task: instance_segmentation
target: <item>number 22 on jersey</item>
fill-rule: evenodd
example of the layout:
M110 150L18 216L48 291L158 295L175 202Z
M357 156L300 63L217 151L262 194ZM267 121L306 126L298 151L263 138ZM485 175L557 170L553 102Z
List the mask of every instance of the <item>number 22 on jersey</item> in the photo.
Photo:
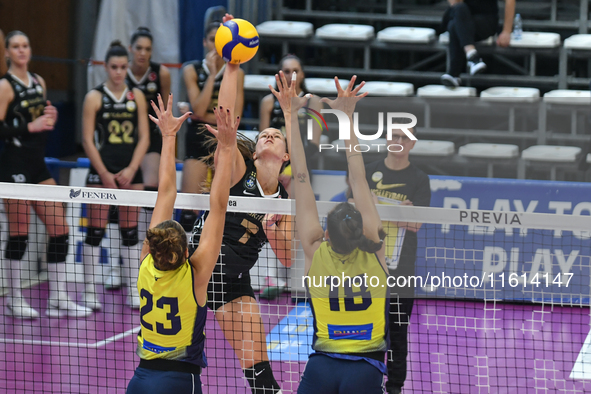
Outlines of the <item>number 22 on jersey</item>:
M109 139L109 143L114 144L134 144L134 138L133 136L134 126L132 122L128 120L124 121L121 123L116 120L111 120L108 125Z

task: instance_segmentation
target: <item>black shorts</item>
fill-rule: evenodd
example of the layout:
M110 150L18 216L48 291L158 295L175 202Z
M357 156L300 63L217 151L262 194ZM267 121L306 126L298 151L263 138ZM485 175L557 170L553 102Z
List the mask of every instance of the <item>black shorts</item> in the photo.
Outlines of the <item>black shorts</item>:
M90 166L90 169L86 179L86 185L102 185L102 181L96 170L95 170L93 166ZM131 184L143 184L143 178L141 168L138 168L137 172L132 180ZM118 173L126 167L118 168L120 167L111 167L104 163L108 171L114 174Z
M222 245L220 256L212 274L208 287L208 305L210 309L215 310L228 303L243 296L255 297L250 278L249 271L250 268L245 270L241 273L237 272L237 262L240 257L230 248L225 245ZM254 262L251 267L257 262ZM242 270L243 265L240 266Z
M150 127L150 145L148 150L147 153L156 153L161 154L162 148L162 136L160 130L157 126L153 126L155 127Z
M184 160L193 159L200 160L210 154L210 150L206 148L205 143L210 135L209 131L206 130L202 123L190 122L186 133L185 144L185 156Z
M0 182L19 183L38 184L52 178L51 174L48 169L45 163L45 159L43 154L39 152L32 152L30 153L19 148L7 147L0 155Z

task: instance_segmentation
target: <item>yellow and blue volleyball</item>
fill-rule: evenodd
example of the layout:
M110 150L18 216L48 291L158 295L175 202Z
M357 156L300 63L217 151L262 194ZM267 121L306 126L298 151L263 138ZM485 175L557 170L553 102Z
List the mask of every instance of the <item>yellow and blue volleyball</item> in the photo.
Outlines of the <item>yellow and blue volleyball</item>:
M233 19L221 25L217 31L215 38L215 46L218 53L225 61L234 64L239 64L244 63L252 59L258 50L259 42L259 37L256 28L248 21L241 19Z

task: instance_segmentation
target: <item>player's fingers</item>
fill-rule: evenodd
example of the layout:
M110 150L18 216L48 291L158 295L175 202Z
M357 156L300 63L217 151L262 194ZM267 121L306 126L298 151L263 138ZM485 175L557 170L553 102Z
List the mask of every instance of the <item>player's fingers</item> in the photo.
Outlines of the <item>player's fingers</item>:
M287 82L287 80L285 74L281 71L280 70L280 75L284 89L287 90L289 90L289 86Z
M180 124L184 123L192 114L191 112L186 112L188 113L183 114L179 119Z
M281 72L280 70L278 74L275 74L276 83L278 92L282 92L286 89L285 88L281 79L282 70Z
M165 112L164 107L165 109L163 102L161 95L162 94L158 94L157 99L158 97L158 101L160 112Z
M268 85L269 88L272 94L277 98L278 98L279 92L278 92L270 85Z
M356 95L359 91L365 84L365 81L362 81L352 92Z
M354 75L353 76L349 82L348 86L347 87L347 91L349 91L349 92L353 90L353 87L355 83L355 81L357 77L358 76Z
M206 129L213 135L217 137L218 133L218 131L211 126L207 124L205 124Z
M153 109L154 109L155 113L159 119L161 117L161 113L159 108L156 105L152 99L150 102Z
M339 80L337 76L334 77L334 78L338 96L339 95L342 94L343 90L340 84Z
M168 101L167 105L166 110L170 112L172 111L173 94L171 91L168 98Z
M149 116L150 120L156 124L157 125L159 125L159 121L156 117L155 119L151 114L147 115Z

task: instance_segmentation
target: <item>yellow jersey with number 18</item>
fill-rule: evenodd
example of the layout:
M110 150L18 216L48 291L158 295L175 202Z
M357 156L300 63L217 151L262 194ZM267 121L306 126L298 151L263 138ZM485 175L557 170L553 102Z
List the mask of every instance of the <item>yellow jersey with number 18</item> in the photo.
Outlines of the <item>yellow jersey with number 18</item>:
M356 354L388 351L388 319L389 303L387 287L387 274L374 253L369 253L356 249L347 256L334 252L327 242L323 242L314 255L308 275L310 279L306 284L309 292L314 319L313 349L322 352L346 354ZM331 288L331 284L337 284L337 277L340 281L340 286Z
M152 255L148 254L141 264L137 284L141 302L140 312L141 324L141 330L138 336L138 345L136 353L143 359L149 360L156 359L167 359L188 362L203 367L208 366L204 351L205 334L204 329L207 313L207 307L198 305L194 292L193 270L188 260L180 267L172 271L161 271L155 267Z

